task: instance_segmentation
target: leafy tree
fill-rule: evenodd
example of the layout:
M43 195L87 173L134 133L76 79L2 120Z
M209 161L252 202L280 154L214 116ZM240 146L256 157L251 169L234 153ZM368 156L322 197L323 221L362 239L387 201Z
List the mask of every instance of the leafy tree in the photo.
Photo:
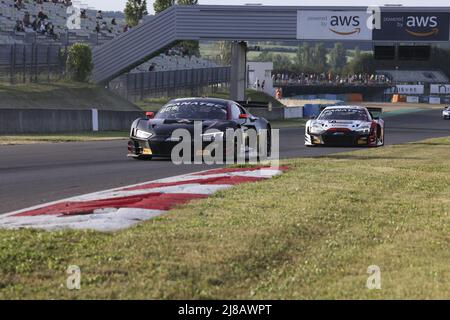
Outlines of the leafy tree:
M178 0L177 3L179 5L196 5L198 4L198 0Z
M293 67L293 63L292 62L287 55L277 54L273 56L274 69L275 71L286 72L292 72Z
M326 72L328 67L327 58L327 50L324 43L317 43L314 49L312 56L312 63L313 69L317 72Z
M172 6L177 4L180 5L197 5L199 0L155 0L154 5L153 3L155 13L158 14ZM192 56L199 56L200 52L199 41L182 41L177 44L184 47L188 54Z
M356 46L354 51L353 58L355 59L359 59L361 55L361 51L359 47L360 46Z
M128 0L125 7L124 11L127 24L131 26L136 26L143 17L148 14L147 9L147 4L146 0Z
M228 41L220 41L215 44L216 49L219 53L218 58L218 62L224 65L230 65L231 63L231 48L232 42Z
M89 45L81 43L76 43L71 46L68 51L67 62L66 66L68 75L72 80L80 82L84 82L88 81L93 69L93 64L91 47Z
M356 74L361 73L374 74L376 69L377 64L372 53L358 53L360 54L354 56L353 60L349 63L348 68L348 73Z
M304 42L301 46L300 44L297 51L296 62L296 66L299 72L310 71L312 68L312 51L308 43Z
M170 7L176 4L176 0L155 0L153 5L155 13L156 14L160 13Z
M345 48L342 43L335 43L335 47L331 50L330 55L330 65L333 71L338 73L342 72L347 63L347 52Z

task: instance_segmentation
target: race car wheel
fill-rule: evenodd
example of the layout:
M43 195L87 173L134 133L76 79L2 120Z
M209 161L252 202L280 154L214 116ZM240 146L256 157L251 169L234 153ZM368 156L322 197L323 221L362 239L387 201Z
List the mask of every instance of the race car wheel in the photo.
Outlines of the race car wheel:
M380 146L384 146L384 144L385 130L383 129L378 125L377 128L377 145Z

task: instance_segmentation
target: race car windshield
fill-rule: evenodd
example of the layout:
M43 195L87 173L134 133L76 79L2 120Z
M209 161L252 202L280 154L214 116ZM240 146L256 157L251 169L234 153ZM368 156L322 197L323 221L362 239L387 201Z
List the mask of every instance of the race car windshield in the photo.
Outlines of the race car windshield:
M193 102L182 102L170 104L163 107L154 118L159 119L178 119L201 120L227 120L227 109L226 105L205 102L191 101Z
M341 108L343 109L334 109L324 110L320 115L318 119L319 120L342 120L363 121L369 121L368 115L367 115L366 111L358 109L347 109Z

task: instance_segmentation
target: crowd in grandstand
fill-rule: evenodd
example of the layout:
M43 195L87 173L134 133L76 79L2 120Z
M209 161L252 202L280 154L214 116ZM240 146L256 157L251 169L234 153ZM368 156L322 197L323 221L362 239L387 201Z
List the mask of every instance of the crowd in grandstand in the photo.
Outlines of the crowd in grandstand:
M73 28L67 27L70 18L76 11L73 12L67 8L72 6L72 0L2 0L0 3L0 43L21 43L21 41L30 41L30 35L47 38L50 41L54 40L64 42L69 31L71 37L75 36L81 42L88 41L92 44L99 43L97 39L99 35L102 41L111 39L115 36L130 29L125 23L123 14L118 14L114 12L108 12L105 14L101 11L85 8L78 11L80 21L80 25Z
M384 74L368 74L364 73L348 75L344 75L329 73L302 73L298 74L274 74L272 77L275 83L306 85L324 85L328 84L339 85L380 84L391 83L392 79L388 76Z

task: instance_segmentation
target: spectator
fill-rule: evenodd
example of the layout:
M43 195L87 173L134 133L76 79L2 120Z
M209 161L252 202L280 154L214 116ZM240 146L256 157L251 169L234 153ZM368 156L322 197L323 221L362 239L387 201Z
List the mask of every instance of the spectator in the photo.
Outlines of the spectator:
M101 27L101 31L107 31L108 29L107 24L104 20L104 22L102 22Z
M116 20L114 17L111 21L111 25L117 25Z
M23 21L24 26L28 28L31 27L31 20L29 12L25 12L24 16Z
M96 19L103 19L102 12L100 9L98 12L97 10Z
M48 18L48 16L47 15L42 12L44 11L39 11L38 16L39 19L42 20L47 20Z
M22 0L16 0L14 3L15 8L18 10L24 9L25 7L25 6Z
M58 37L56 33L54 31L54 25L52 24L47 28L47 32L50 37L56 40Z
M35 32L36 31L38 30L38 22L39 22L36 16L34 14L33 16L33 23L32 21L31 26Z
M44 22L42 20L40 24L39 31L37 31L43 35L45 35L46 31L46 23L48 22Z
M18 32L23 32L25 31L24 28L23 22L21 20L17 20L16 23L14 30Z

